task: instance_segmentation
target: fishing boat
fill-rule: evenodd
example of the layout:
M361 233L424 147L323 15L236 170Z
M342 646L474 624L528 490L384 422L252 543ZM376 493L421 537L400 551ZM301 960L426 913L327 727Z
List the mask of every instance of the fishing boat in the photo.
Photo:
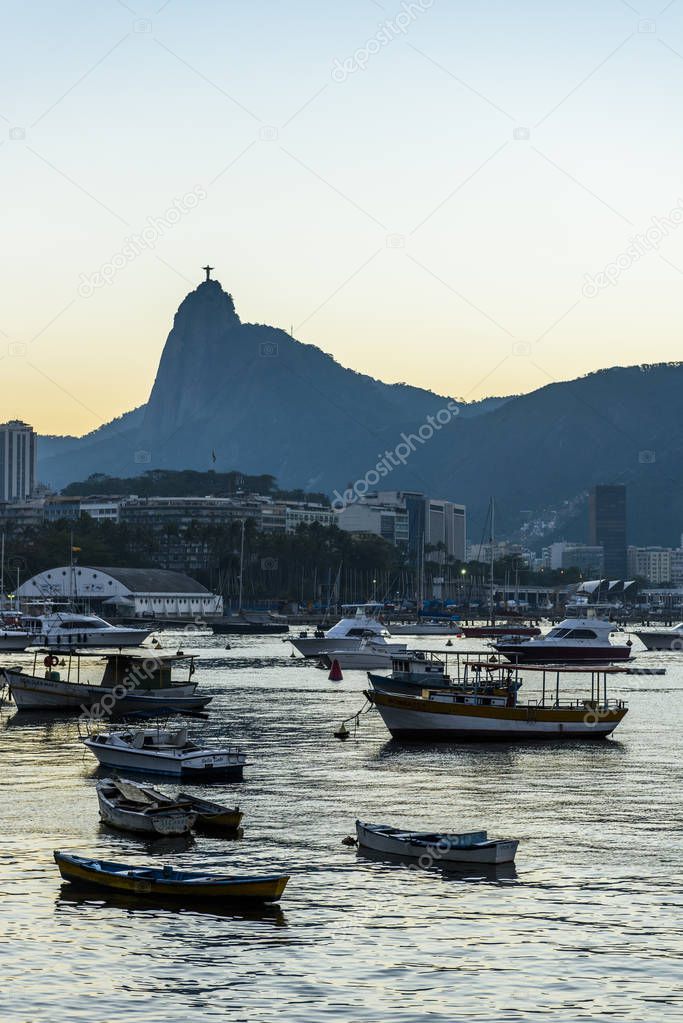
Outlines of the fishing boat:
M143 728L118 731L109 729L96 733L81 740L103 767L168 775L174 777L205 779L226 778L241 781L247 755L234 746L217 748L200 746L189 738L187 728L183 727L176 730L157 728Z
M470 863L493 864L509 863L514 861L519 842L513 839L496 840L488 838L486 830L460 833L420 832L396 828L386 825L366 823L356 820L357 840L360 848L402 857L415 858L422 862L425 858L434 863Z
M214 802L202 799L188 793L180 792L175 798L154 788L126 780L127 790L133 800L138 798L144 801L154 801L160 806L172 804L182 804L191 809L196 815L196 825L212 831L235 835L239 828L244 815L238 806L233 808Z
M183 835L189 832L196 822L197 815L186 800L173 801L169 800L160 801L124 779L107 779L97 783L96 789L99 805L100 816L103 822L118 829L155 836Z
M645 646L647 650L654 651L666 651L679 652L683 650L683 622L668 628L641 630L634 633Z
M629 660L632 656L630 640L622 644L614 642L615 635L624 631L608 617L607 607L578 602L567 606L568 616L544 636L519 641L503 640L493 645L494 649L516 663L551 664L582 663L586 664L609 663Z
M83 857L55 850L53 856L63 879L72 885L117 893L131 893L141 896L191 900L210 899L217 907L224 903L243 902L262 903L280 901L290 876L275 874L258 876L222 875L204 871L180 871L169 865L161 867L148 867Z
M419 650L393 656L391 660L391 671L389 675L381 675L368 671L368 679L373 689L378 692L420 695L424 688L451 690L458 688L464 691L474 689L485 695L506 695L510 681L509 676L516 671L513 664L502 665L494 661L496 672L502 677L494 679L492 671L481 669L481 661L469 662L467 658L481 656L475 652L459 651L454 654ZM518 676L515 680L517 687L522 684ZM449 665L449 661L456 665L454 671Z
M541 692L523 702L517 700L520 683L519 669L502 674L506 666L481 662L481 684L467 689L424 689L415 695L367 690L365 696L378 711L391 735L396 739L452 741L492 741L601 739L610 735L628 712L623 700L609 700L607 694L607 675L620 670L617 666L564 667L524 666L524 674L538 672L541 676ZM590 677L590 697L561 699L560 680L568 676ZM495 676L505 679L507 692L492 680Z
M379 614L382 609L381 605L373 604L342 605L344 617L327 631L317 630L313 637L304 631L290 641L296 650L305 657L321 658L331 652L345 650L357 650L364 640L371 639L385 643L391 638L391 634L379 620Z
M71 650L64 655L65 678L57 669L62 663L52 649L43 649L35 652L32 670L26 671L20 667L8 667L1 670L18 710L100 712L100 716L124 716L130 714L148 714L196 712L206 707L213 697L197 694L197 682L193 681L196 657L182 654L146 654L112 653L104 654L93 663L93 655ZM182 682L173 678L173 670L181 661L186 663L187 677ZM38 674L38 661L43 655L44 674ZM98 674L102 675L97 683L93 680Z

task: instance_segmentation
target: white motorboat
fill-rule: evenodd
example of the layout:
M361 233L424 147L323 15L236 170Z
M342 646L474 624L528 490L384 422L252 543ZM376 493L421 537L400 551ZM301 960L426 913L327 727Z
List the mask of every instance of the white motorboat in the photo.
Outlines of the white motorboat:
M649 651L665 651L678 652L683 651L683 622L668 628L641 630L634 633Z
M209 748L200 746L189 738L187 728L183 727L176 730L157 728L101 731L82 740L87 749L94 755L103 767L165 775L187 779L194 778L203 780L224 779L241 780L247 755L236 747Z
M188 801L157 801L147 791L123 779L107 779L98 782L96 786L100 816L103 822L118 829L155 836L171 836L187 834L198 820Z
M31 636L30 644L64 649L81 648L122 648L139 647L151 634L154 629L111 625L97 615L79 614L68 612L54 612L49 614L22 617L21 627Z
M545 635L526 639L516 637L493 644L495 650L514 662L522 664L567 663L582 663L586 664L605 663L628 660L632 656L630 639L622 645L613 641L616 634L624 631L608 617L609 611L603 605L590 605L585 602L567 606L568 617Z
M459 833L419 832L400 829L386 825L366 823L356 820L356 833L359 847L369 849L375 852L417 859L422 866L456 863L500 864L514 861L519 842L513 839L495 840L488 838L486 831L479 831Z
M70 652L64 661L65 677L56 668L61 667L58 657L50 650L35 651L33 667L29 672L17 667L3 668L2 673L18 709L34 711L72 711L89 712L91 716L124 715L132 713L147 713L194 712L203 709L213 697L197 695L197 683L193 681L196 657L161 654L137 655L119 653L105 654L103 671L100 658L93 662L92 655L83 655ZM173 668L182 661L188 662L186 681L177 681L172 678ZM44 675L38 675L38 657L44 653ZM100 674L100 681L93 681Z
M342 605L345 616L335 625L326 631L318 630L312 637L305 631L290 640L299 653L306 657L322 657L333 651L347 650L357 650L365 639L381 639L385 641L391 637L390 633L378 619L379 605L368 604Z
M399 654L406 654L407 644L389 644L382 636L363 640L357 649L340 649L331 651L322 658L329 667L336 660L342 670L365 670L390 667L392 662L392 658Z

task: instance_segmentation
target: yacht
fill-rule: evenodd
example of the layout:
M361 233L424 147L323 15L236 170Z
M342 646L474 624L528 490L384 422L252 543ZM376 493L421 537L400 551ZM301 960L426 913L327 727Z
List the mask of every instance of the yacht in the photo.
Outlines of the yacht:
M515 638L505 639L493 644L495 650L514 662L535 664L552 663L570 663L581 662L590 664L629 660L632 655L632 644L630 640L625 643L613 642L615 635L624 631L609 618L609 612L613 609L605 605L590 605L585 602L567 606L568 617L544 636L529 639Z
M380 606L375 604L359 604L357 605L341 605L344 616L338 623L326 631L317 630L312 637L305 631L291 641L296 650L305 657L319 658L336 651L358 650L365 639L371 639L387 648L391 646L387 641L391 638L391 634L379 620L377 616Z
M683 622L668 628L635 631L635 634L645 646L647 650L656 651L671 651L675 652L683 650Z
M110 648L139 647L151 634L152 628L123 627L111 625L103 619L95 615L60 612L29 617L23 616L21 626L30 636L30 645L63 648Z

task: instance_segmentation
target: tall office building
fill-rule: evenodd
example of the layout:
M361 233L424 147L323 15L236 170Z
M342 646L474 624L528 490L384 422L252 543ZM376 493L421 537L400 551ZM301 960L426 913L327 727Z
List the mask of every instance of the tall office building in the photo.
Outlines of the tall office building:
M626 578L627 572L626 511L626 485L596 485L591 493L589 503L589 517L590 543L595 546L601 546L604 550L604 572L606 577L613 580Z
M0 502L24 501L31 497L36 484L37 447L37 439L32 427L20 421L11 421L5 424L0 424Z

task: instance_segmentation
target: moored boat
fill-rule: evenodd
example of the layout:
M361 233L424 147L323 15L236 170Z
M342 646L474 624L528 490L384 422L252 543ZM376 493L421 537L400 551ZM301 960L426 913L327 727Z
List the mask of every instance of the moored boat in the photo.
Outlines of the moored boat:
M150 799L160 805L178 803L188 806L196 815L196 825L209 830L233 835L239 830L243 815L242 811L236 806L231 808L213 801L206 800L185 792L180 792L175 798L154 788L128 781L127 785L131 798L135 798L135 792L139 793L142 799Z
M203 747L189 739L187 729L183 727L176 730L156 728L102 731L81 740L103 767L168 775L174 777L206 779L221 778L242 779L247 755L236 747Z
M149 654L109 653L103 655L104 667L102 672L92 660L93 656L71 651L64 657L66 677L56 670L61 662L51 650L38 650L34 655L32 671L9 667L1 670L18 710L88 711L93 714L99 709L104 715L151 714L200 711L211 702L212 697L197 694L197 682L192 681L196 658L182 655ZM187 680L177 681L172 678L173 668L181 661L189 661ZM38 675L38 657L44 654L44 675ZM102 674L99 683L91 680L98 674ZM85 656L89 662L83 666Z
M473 863L492 864L509 863L514 861L519 842L513 839L494 840L488 838L486 831L479 831L459 833L422 832L396 828L386 825L366 823L356 820L356 833L359 847L386 854L417 859L421 862L440 863Z
M379 619L381 606L374 604L359 604L357 605L342 605L343 618L328 630L317 629L312 637L305 631L290 640L296 650L305 657L322 657L334 651L358 650L364 640L371 639L387 642L391 635Z
M648 629L635 631L635 635L645 646L647 650L654 651L665 651L678 652L683 651L683 622L668 628L658 629Z
M197 815L186 800L173 801L169 800L159 801L124 779L109 779L98 782L96 786L100 815L103 822L118 829L154 836L180 835L188 833L197 821Z
M607 700L607 673L621 670L607 666L591 668L525 666L525 672L541 672L543 689L536 698L518 702L519 677L517 672L508 672L505 681L508 691L491 691L491 675L503 666L482 662L482 670L489 676L485 681L486 688L478 684L469 689L425 689L414 695L368 690L365 694L369 702L376 707L392 737L411 740L466 741L502 741L564 739L601 739L610 735L628 712L623 700ZM590 698L561 700L560 695L560 680L566 673L591 675Z
M568 616L547 634L526 640L522 638L517 641L504 640L493 644L495 650L514 662L522 664L560 664L575 663L592 664L617 662L629 660L632 656L630 639L625 644L613 643L614 634L624 633L608 616L608 610L599 605L589 605L585 603L578 603L567 607Z
M60 649L81 648L122 648L139 647L151 635L152 629L147 628L113 625L97 615L81 614L60 611L34 616L22 616L21 627L27 631L31 637L31 645L36 645Z
M213 874L207 871L180 871L168 865L161 867L148 867L83 857L55 850L54 858L63 879L76 886L118 893L132 893L138 896L193 900L210 899L218 906L223 903L242 902L277 902L281 897L289 879L288 875L275 874L255 876Z
M368 670L372 668L382 668L391 666L393 657L400 653L406 653L407 644L388 644L383 637L375 637L362 640L357 649L342 649L334 650L322 656L321 660L330 668L335 659L342 670Z

